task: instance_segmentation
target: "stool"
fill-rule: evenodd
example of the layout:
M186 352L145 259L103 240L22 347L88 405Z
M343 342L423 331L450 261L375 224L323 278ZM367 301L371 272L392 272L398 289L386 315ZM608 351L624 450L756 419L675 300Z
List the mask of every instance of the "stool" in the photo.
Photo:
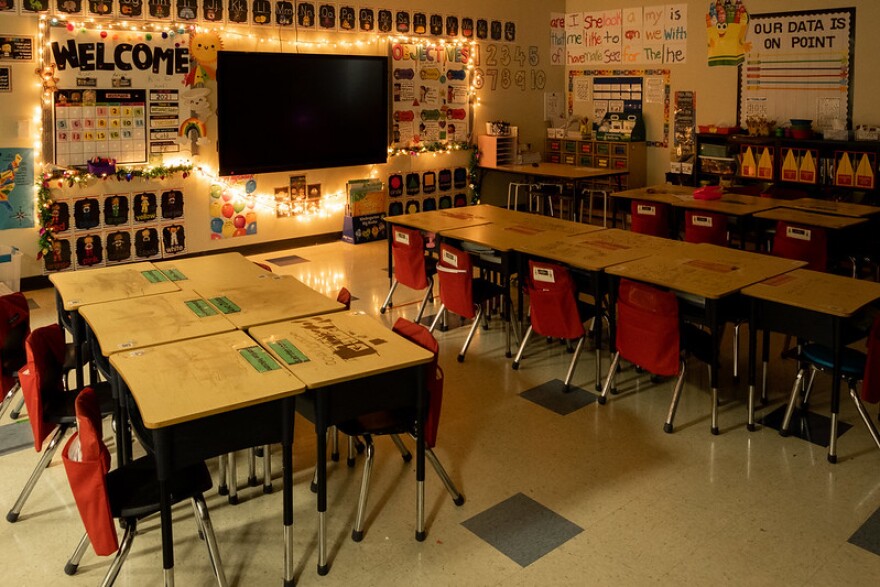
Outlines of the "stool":
M593 212L592 214L594 196L599 195L603 200L603 227L607 227L607 216L608 194L607 190L583 189L581 192L582 196L587 195L588 201L588 222L592 223ZM582 222L584 200L583 196L580 201L578 221Z
M559 184L545 184L533 184L530 189L529 194L529 212L533 211L538 212L540 207L540 213L546 215L545 209L549 206L549 215L554 217L553 203L552 199L553 195L562 196L562 186ZM539 205L533 207L535 200L539 201ZM546 201L547 206L543 205Z
M511 182L508 187L507 209L511 209L511 197L513 200L513 209L518 210L518 198L520 190L525 189L527 194L532 187L532 184L526 183L517 183Z

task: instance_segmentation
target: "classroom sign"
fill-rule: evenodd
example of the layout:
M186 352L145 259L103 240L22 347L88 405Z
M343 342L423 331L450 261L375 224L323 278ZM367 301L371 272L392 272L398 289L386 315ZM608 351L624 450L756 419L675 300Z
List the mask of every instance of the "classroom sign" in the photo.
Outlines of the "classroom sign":
M600 11L566 13L564 26L566 57L566 64L570 66L622 66L648 64L654 65L684 63L687 57L687 4L670 4L666 5L626 8ZM551 46L559 46L559 27L558 14L551 21Z
M6 148L0 150L0 229L34 227L34 162L32 149L22 149Z

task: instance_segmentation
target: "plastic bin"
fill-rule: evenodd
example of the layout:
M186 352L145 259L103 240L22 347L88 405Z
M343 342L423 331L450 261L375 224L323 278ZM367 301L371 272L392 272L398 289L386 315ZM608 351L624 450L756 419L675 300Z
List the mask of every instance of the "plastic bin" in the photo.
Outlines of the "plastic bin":
M0 245L0 282L3 282L7 287L13 291L20 291L21 263L22 254L17 248L6 245Z

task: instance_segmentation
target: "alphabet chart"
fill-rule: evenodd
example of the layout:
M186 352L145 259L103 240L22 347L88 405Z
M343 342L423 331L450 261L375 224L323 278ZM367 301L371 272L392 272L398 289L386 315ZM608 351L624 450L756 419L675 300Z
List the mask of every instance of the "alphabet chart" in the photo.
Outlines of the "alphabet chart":
M144 89L70 89L56 91L54 106L55 132L55 164L61 166L86 165L88 161L96 157L115 159L118 164L141 163L146 161L146 94Z

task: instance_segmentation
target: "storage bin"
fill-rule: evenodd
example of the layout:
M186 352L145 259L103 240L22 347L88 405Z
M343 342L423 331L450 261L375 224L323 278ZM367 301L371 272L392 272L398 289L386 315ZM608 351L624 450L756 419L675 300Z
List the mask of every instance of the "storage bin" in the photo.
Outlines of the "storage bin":
M2 282L13 291L20 291L21 263L22 254L17 248L6 245L0 245L0 282Z

